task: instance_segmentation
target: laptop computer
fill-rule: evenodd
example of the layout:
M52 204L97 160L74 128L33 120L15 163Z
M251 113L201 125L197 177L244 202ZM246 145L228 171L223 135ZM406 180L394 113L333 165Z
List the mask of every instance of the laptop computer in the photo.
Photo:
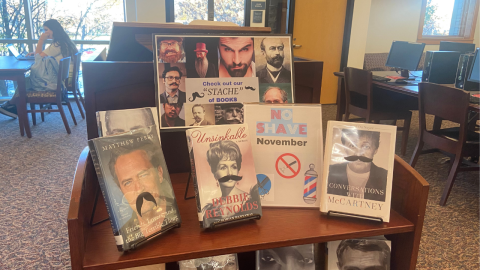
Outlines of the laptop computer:
M14 46L13 44L10 44L6 46L13 55L14 55L17 60L35 60L35 56L24 56L20 55L20 54Z

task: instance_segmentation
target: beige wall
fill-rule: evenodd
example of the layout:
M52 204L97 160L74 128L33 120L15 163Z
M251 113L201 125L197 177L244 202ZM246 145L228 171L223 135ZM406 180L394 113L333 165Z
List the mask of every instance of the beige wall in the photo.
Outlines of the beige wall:
M371 5L371 0L364 0L360 1L355 1L353 14L352 25L349 48L348 60L347 67L353 67L363 69L363 65L367 42L367 35L369 24L370 13Z
M365 53L378 53L389 52L393 40L416 42L420 17L422 0L371 0L370 18L368 28L366 49ZM480 46L479 37L479 27L478 23L480 20L477 20L477 24L475 38L476 47ZM426 45L425 50L438 50L438 45Z
M125 6L127 22L143 22L164 23L166 22L165 11L165 0L125 0Z

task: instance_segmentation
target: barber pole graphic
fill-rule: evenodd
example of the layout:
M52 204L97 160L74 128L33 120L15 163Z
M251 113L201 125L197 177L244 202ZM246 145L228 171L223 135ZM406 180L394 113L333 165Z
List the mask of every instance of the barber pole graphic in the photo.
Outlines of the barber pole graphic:
M313 204L317 200L316 195L316 189L317 183L318 173L314 170L315 166L314 164L309 164L310 169L306 171L304 181L304 193L303 197L304 201L308 204Z

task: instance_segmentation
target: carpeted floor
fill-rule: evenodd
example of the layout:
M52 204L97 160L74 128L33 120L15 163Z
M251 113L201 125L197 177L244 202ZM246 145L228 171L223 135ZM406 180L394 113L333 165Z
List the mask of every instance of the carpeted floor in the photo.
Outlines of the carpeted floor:
M81 119L79 112L75 110L78 123L76 127L67 113L73 134L67 134L58 113L47 114L45 123L38 120L37 126L32 127L33 138L20 137L18 122L0 114L0 180L2 188L0 192L0 269L70 269L70 261L67 226L66 222L71 186L77 160L80 153L87 144L85 120ZM479 172L459 173L446 207L442 207L438 205L448 172L448 165L438 162L444 156L440 154L429 154L421 157L416 168L419 172L430 184L430 191L425 222L417 265L417 269L479 269ZM418 115L414 112L407 154L403 158L409 161L418 137ZM336 105L325 105L323 109L324 129L327 121L335 118ZM397 138L397 150L400 146L400 139ZM76 103L71 106L76 109Z

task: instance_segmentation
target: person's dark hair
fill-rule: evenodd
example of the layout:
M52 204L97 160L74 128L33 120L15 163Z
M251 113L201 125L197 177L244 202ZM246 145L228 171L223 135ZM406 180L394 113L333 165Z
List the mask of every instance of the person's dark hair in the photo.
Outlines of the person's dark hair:
M270 86L264 93L262 99L263 102L265 102L265 97L268 91L273 90L271 89L275 89L279 91L281 95L282 101L285 102L288 100L288 94L282 89L278 87L274 86Z
M165 110L165 105L167 104L181 108L183 107L183 103L181 102L177 103L173 103L167 102L168 103L163 103L163 106Z
M382 253L382 264L388 267L389 270L390 261L390 257L391 253L390 248L385 242L381 240L367 239L351 239L347 240L343 240L339 245L336 252L337 257L340 269L344 265L343 255L347 249L357 250L363 252L371 252L378 251Z
M242 156L240 149L236 143L231 141L219 141L210 144L210 148L207 152L207 160L211 168L211 172L215 174L217 170L217 166L220 161L225 158L232 161L235 160L237 164L238 170L241 170Z
M172 66L174 67L166 67L162 74L162 78L164 79L166 78L166 74L171 71L176 71L178 72L180 77L184 76L183 75L183 74L180 69L176 66Z
M75 45L71 40L70 38L58 21L54 19L50 19L50 20L45 21L43 25L44 26L48 27L53 33L53 39L52 46L56 46L54 45L60 46L62 56L65 57L70 57L77 53L79 51L78 50Z
M144 114L146 122L147 122L147 127L150 126L155 125L155 123L153 115L151 110L147 108L140 108L135 110L141 111ZM128 114L128 111L106 111L105 116L105 122L107 130L107 134L109 134L111 131L111 126L110 115L114 113Z
M264 51L265 51L265 49L264 40L267 38L263 38L261 41L260 46L261 50ZM282 43L283 45L283 42Z
M345 137L350 136L354 136L352 135L358 136L358 138L364 137L369 138L372 140L373 144L375 147L375 149L378 149L380 140L380 132L374 131L359 130L351 129L342 129L342 133L341 140L342 144L345 144Z
M132 141L135 143L131 143L120 146L110 150L110 159L108 164L110 172L113 177L114 182L119 186L119 181L116 174L115 169L115 165L119 157L129 154L135 151L143 151L145 154L145 156L155 169L165 163L163 155L160 148L150 140L137 141L141 134L134 135L122 136L122 141ZM150 133L156 138L156 133ZM165 174L166 172L165 167L163 170Z

